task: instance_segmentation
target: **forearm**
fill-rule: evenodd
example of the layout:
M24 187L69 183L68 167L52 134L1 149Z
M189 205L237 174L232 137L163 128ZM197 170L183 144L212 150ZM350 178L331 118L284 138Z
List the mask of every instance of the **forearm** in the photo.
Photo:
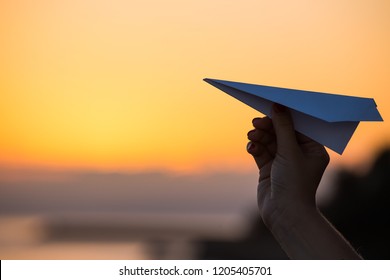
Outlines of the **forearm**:
M305 211L302 215L298 215L292 211L288 213L286 213L271 225L269 227L271 231L283 249L291 259L362 259L348 242L343 237L326 219L316 208L309 211Z

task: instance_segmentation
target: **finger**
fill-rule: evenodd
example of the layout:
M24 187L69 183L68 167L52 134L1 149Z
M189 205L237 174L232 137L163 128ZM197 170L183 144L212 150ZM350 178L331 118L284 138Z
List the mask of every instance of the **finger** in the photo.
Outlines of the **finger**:
M276 136L272 133L273 134L264 131L262 130L256 129L248 132L248 139L252 142L253 142L257 145L261 145L265 147L268 151L271 156L274 157L276 153L277 148L276 141Z
M249 142L247 145L247 151L253 156L256 163L259 169L261 169L268 163L273 160L273 159L275 155L270 153L266 146L265 146L258 142Z
M277 150L279 154L284 156L289 157L293 155L299 150L299 147L297 141L292 118L289 111L286 107L279 104L274 104L272 114L272 120L277 140Z
M253 131L255 132L250 133L248 137L249 140L255 143L259 143L260 145L264 146L271 151L273 146L277 147L276 146L276 137L268 134L261 133L257 133L257 131Z
M260 142L264 145L267 145L271 143L272 142L276 141L276 139L275 135L259 129L256 129L249 131L247 135L249 140L256 142Z
M273 129L273 125L272 120L268 117L264 117L262 118L256 118L252 120L252 123L255 128L266 131L272 131Z

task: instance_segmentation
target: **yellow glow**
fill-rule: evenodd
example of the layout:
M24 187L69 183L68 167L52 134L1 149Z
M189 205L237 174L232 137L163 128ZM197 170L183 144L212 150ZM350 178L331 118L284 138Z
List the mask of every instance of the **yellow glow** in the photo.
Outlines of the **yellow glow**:
M257 1L253 0L233 1L181 1L177 0L159 1L96 1L92 0L64 1L42 0L35 1L18 0L14 1L0 1L0 164L15 165L132 170L164 169L181 171L231 169L247 170L253 167L253 162L245 152L246 136L256 112L204 83L202 79L207 77L375 98L385 123L361 123L342 157L332 153L335 162L349 163L365 158L389 141L390 83L390 2L386 0L343 1Z

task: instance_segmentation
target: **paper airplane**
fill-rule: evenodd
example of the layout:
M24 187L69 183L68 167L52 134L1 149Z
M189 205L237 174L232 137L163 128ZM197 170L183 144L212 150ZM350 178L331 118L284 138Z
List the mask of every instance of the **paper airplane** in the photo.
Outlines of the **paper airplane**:
M235 82L205 78L205 81L228 94L253 108L270 117L273 103L278 103L289 108L293 119L295 130L305 135L340 154L342 154L360 121L383 121L381 116L376 107L375 101L371 98L365 98L325 93L298 90Z

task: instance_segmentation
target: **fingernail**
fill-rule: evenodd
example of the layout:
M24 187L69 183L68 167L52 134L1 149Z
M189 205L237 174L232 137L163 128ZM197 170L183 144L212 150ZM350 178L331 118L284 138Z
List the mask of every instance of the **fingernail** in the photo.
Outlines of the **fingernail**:
M247 150L248 152L254 149L255 148L255 144L254 146L253 142L249 142L247 145Z
M286 107L280 104L276 103L274 103L273 108L273 110L277 113L282 113L286 111Z
M248 137L252 137L250 136L255 132L254 128L253 130L249 131L247 134Z

